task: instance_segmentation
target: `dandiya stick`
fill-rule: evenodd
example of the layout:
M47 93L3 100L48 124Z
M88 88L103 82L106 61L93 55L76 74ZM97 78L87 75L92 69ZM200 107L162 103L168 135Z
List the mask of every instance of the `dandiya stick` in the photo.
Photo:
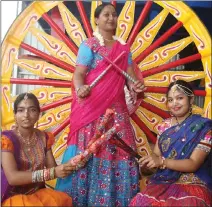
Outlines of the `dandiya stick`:
M107 72L113 65L112 62L97 78L90 84L90 88L93 88L99 81ZM114 63L118 61L126 52L124 51L122 51L117 57L114 61ZM101 56L103 55L101 54L100 54Z
M129 74L124 71L117 65L107 57L101 54L102 57L106 59L105 60L111 64L123 75L128 79L134 83L137 81L129 75Z
M135 157L139 160L141 157L141 155L140 155L129 146L125 141L120 138L119 138L117 134L115 134L111 140L110 138L110 142L114 144L119 147L126 152Z

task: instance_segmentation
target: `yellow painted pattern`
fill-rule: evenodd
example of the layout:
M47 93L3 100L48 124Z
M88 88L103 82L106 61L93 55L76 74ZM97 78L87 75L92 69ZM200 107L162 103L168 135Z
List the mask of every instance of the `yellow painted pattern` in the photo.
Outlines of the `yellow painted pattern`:
M156 126L164 120L159 116L156 114L155 114L140 106L139 107L135 113L145 124L150 130L156 133L157 133L157 129Z
M41 130L45 130L50 128L53 127L57 126L63 122L68 117L69 117L71 111L70 110L70 104L68 104L61 106L47 111L47 113L46 113L39 119L38 124L38 128Z
M206 98L205 99L204 109L205 111L204 116L212 119L211 114L211 96L209 97L211 93L211 74L211 61L211 37L208 32L206 28L202 23L196 14L185 4L181 1L156 1L154 2L158 4L164 8L166 8L171 14L175 16L175 18L183 23L183 25L189 34L196 46L198 50L202 57L202 63L206 74L205 81L205 86L207 94Z
M205 73L202 71L167 71L160 73L144 78L146 87L147 86L155 86L156 82L158 87L166 87L172 82L178 80L176 79L181 79L190 82L196 80L205 78Z
M66 98L72 95L71 90L72 89L67 88L63 88L47 87L43 87L41 88L35 89L29 92L34 94L38 99L41 106L44 105L57 101L62 100L64 98ZM13 101L14 101L16 97L17 96L13 97Z
M131 119L131 123L135 132L136 136L136 140L137 152L140 154L138 155L145 156L151 154L151 149L147 138L143 131L139 128L135 122Z
M134 59L142 53L145 49L151 45L154 39L162 25L166 18L168 14L168 11L164 9L162 12L161 12L149 23L138 33L131 47L132 57Z
M96 27L94 15L95 10L97 7L98 6L102 4L102 1L91 1L91 13L90 20L93 31L95 31Z
M43 77L53 79L65 80L69 81L73 79L72 78L73 74L58 67L45 61L34 60L24 59L16 59L15 61L14 59L14 64L18 65L20 68L25 69L40 77Z
M176 55L181 51L188 45L192 42L192 38L188 37L172 43L164 46L157 49L145 58L138 66L139 67L141 71L143 71L159 66L164 64L170 60L170 59Z
M126 1L126 2L118 18L117 23L116 35L126 41L133 26L134 22L134 15L135 5L135 1Z
M145 96L144 101L153 105L154 106L155 106L165 111L167 111L166 102L167 104L167 99L165 94L149 93L145 93Z
M65 43L52 36L47 34L47 33L41 31L41 30L34 28L29 28L30 32L40 41L49 52L51 55L59 59L72 65L73 66L75 66L76 58L76 56L69 48Z
M58 139L56 143L53 147L53 154L55 158L57 158L61 156L64 152L67 146L66 141L68 137L69 131L70 126L69 128L69 126L65 128L62 133Z
M78 47L82 42L83 41L87 38L83 29L80 23L77 19L68 9L63 3L59 3L58 6L63 22L67 32L69 36Z
M10 93L11 95L10 85L8 85L2 84L1 86L2 102L1 111L2 109L2 125L4 126L12 122L13 122L14 118L12 105L11 100L11 98Z

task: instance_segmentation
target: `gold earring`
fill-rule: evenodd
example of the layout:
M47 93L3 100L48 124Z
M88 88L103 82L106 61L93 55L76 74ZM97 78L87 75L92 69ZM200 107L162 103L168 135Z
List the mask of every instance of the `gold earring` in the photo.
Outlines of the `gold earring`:
M15 129L19 128L18 127L18 124L16 118L15 120Z
M170 116L174 117L172 116L174 116L171 111L169 112Z
M192 114L193 107L192 103L190 106L189 113Z

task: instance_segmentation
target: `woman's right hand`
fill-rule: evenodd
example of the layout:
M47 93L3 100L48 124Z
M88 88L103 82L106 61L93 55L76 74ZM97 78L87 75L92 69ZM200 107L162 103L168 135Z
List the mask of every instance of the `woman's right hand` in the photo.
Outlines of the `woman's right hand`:
M143 157L138 160L139 166L141 167L145 167L150 169L152 168L156 168L161 166L162 165L162 161L161 157L154 154L150 155L148 155Z
M83 86L79 86L81 87L77 89L76 93L79 98L84 98L89 95L90 91L90 89L91 89L89 85L81 85Z
M75 170L76 170L76 166L74 166L69 163L64 163L66 164L62 164L55 167L55 177L58 178L62 178L66 177Z

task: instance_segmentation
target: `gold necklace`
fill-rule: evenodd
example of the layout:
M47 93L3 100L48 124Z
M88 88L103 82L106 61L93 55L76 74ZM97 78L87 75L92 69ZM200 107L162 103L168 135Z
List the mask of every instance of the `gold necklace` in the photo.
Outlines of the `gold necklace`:
M177 131L181 128L181 124L189 117L191 116L191 113L189 113L189 114L184 120L179 123L178 119L176 118L178 117L175 117L177 122L177 126L175 127L175 131Z
M34 131L33 134L28 140L27 142L26 140L23 136L19 130L18 128L17 130L18 134L21 139L19 139L22 143L23 144L24 144L27 149L27 151L30 151L33 146L35 146L37 139L36 133Z

